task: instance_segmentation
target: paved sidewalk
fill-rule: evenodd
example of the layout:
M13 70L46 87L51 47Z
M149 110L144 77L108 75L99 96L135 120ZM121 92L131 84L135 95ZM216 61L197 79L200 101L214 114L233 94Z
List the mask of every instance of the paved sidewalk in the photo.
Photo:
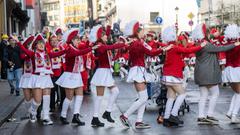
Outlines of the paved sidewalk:
M21 105L21 104L23 100L23 96L22 96L23 94L21 90L20 95L19 97L15 96L15 94L11 95L10 92L10 88L8 82L4 80L5 81L0 81L0 126L9 119L10 119L13 114L16 110L19 105Z

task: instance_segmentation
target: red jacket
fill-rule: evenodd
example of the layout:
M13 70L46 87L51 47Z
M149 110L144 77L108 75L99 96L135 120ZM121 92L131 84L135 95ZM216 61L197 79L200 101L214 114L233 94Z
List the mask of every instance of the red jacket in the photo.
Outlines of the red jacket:
M108 53L109 50L112 50L121 48L126 46L125 44L121 43L122 44L107 45L101 43L97 44L101 46L96 50L96 51L98 59L96 60L98 63L98 68L111 68L109 61L109 59L110 59L113 60L110 58L109 58Z
M226 52L226 68L227 66L236 67L240 67L240 46L238 46ZM234 44L232 43L227 43L230 44Z
M89 53L92 49L88 47L88 48L82 50L78 50L78 49L72 46L71 48L70 46L66 53L65 57L66 61L66 70L64 71L69 72L73 72L73 69L75 61L75 57L80 56L78 55L83 55Z
M59 77L62 73L64 71L62 58L58 57L56 57L61 59L61 63L60 61L61 65L62 66L58 69L52 69L53 73L52 78L54 76L55 77ZM54 50L62 51L60 50L64 50L63 47L59 46L60 47L53 48L49 43L48 47L46 44L46 49L48 53L55 52L57 52ZM52 59L51 60L52 62Z
M181 46L175 45L173 48L166 52L166 56L165 61L163 68L163 75L166 76L172 76L180 78L183 78L183 69L185 64L184 63L183 58L183 54L192 53L199 51L202 47L200 46L188 48L185 48Z
M214 45L218 46L222 46L227 43L223 43L225 42L224 37L225 36L220 36L218 37L217 37L211 40L211 43ZM226 59L226 53L224 52L219 52L218 54L218 58L219 60Z
M150 50L145 47L143 41L139 40L137 40L132 42L128 49L129 49L129 62L131 67L138 66L145 67L145 55L151 56L155 56L161 53L162 51L161 49L157 49L153 50L155 49Z

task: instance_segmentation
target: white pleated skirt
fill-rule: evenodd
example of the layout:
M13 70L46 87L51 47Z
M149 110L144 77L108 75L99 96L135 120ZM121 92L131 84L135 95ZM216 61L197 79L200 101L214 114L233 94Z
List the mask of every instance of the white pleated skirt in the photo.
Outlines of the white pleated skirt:
M148 82L150 81L150 77L149 77L148 73L147 73L145 68L140 66L135 66L130 68L128 76L126 81L129 83L137 82L138 83Z
M91 84L97 86L101 86L110 87L115 85L115 80L113 78L112 73L110 68L98 68L93 76L92 81L91 79Z
M166 85L174 85L183 84L183 79L182 78L178 78L173 76L163 76L162 79L162 83Z
M19 88L28 89L30 89L34 87L34 82L35 82L33 77L32 76L31 72L30 74L28 73L26 73L22 75L20 79L19 86Z
M62 87L67 88L73 89L75 88L82 87L83 85L82 78L80 73L64 72L56 82L56 84Z
M233 67L229 66L225 68L222 73L222 81L225 82L231 82L229 83L234 82L240 82L240 67Z
M33 85L34 83L33 88L39 88L43 89L48 88L53 88L54 86L52 82L51 76L49 75L36 75L34 74L32 75Z

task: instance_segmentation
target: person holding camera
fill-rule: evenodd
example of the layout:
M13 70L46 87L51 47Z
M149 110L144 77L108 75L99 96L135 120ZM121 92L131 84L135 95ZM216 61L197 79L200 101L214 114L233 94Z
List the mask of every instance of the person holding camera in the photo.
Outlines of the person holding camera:
M11 89L10 94L14 94L14 90L15 92L17 97L18 95L19 97L20 93L19 83L22 73L23 62L20 57L21 52L19 47L16 44L16 42L12 36L10 36L9 41L9 45L6 47L5 48L3 54L4 52L4 56L3 60L7 63L7 76L8 82L10 86ZM14 82L14 78L16 82L15 87L13 82L13 80Z

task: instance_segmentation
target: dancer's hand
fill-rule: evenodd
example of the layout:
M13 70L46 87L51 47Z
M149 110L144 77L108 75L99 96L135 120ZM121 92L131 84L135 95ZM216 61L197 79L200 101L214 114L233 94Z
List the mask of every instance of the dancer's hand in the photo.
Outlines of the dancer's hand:
M172 44L168 45L170 46L163 47L163 51L167 51L171 49L174 45Z
M100 45L96 45L92 47L92 50L94 50L98 49Z
M235 42L234 44L235 46L239 46L240 44L239 40L238 42Z
M205 40L204 42L202 42L200 46L203 47L204 47L208 44L207 43Z

